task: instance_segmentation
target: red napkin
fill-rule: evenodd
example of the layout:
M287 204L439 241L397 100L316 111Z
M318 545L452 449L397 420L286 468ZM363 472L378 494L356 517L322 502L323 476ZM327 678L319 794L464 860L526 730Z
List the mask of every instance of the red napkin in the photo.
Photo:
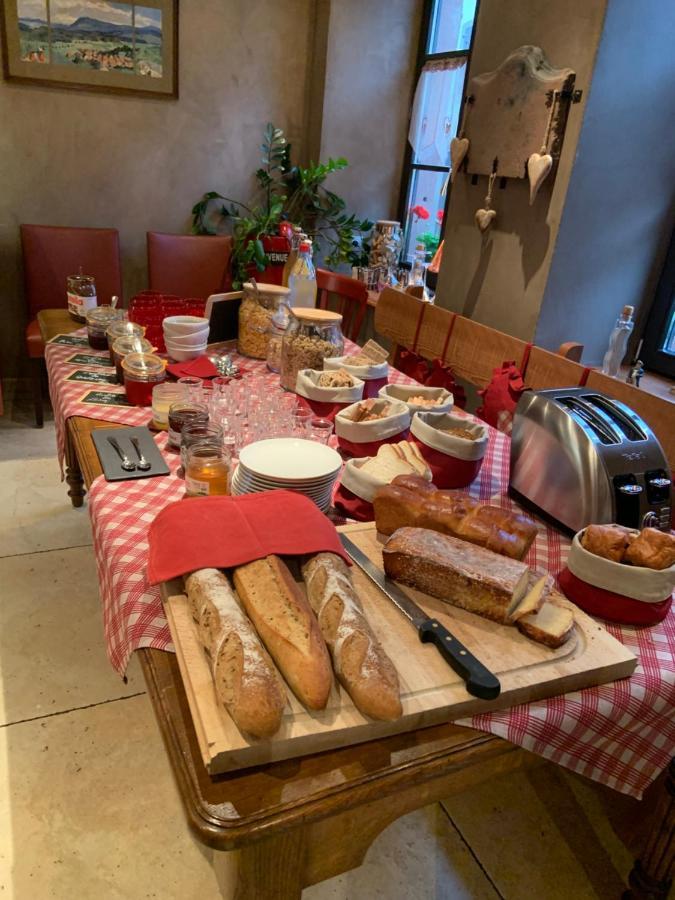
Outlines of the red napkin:
M177 501L164 508L156 517L149 530L149 554L147 574L150 584L156 584L201 568L231 568L272 554L285 555L313 554L323 551L339 554L351 566L351 560L343 549L334 526L309 498L290 491L276 490L234 497L216 496Z
M188 376L193 376L203 378L211 378L217 376L218 372L216 368L205 354L192 360L172 364L167 367L167 371L172 375L177 378Z

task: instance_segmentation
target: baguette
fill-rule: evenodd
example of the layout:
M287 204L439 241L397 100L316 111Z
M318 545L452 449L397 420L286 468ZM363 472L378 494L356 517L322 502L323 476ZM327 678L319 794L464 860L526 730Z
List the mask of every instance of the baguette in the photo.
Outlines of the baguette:
M308 560L302 568L309 601L317 617L321 631L332 656L335 673L359 710L365 715L382 720L395 720L402 714L398 676L392 663L373 634L354 589L347 565L340 557L330 553L319 553Z
M243 604L260 637L296 696L308 709L319 710L326 706L332 683L332 673L328 652L315 617L307 600L284 563L279 557L272 555L234 569L234 583Z
M201 569L189 575L185 582L191 614L196 624L200 640L210 660L216 694L239 729L256 738L271 737L280 727L286 696L282 680L250 623L242 611L226 577L218 569Z
M496 507L482 504L458 492L436 490L432 492L427 484L413 476L406 476L404 481L396 477L391 484L379 488L375 494L373 501L377 531L390 535L400 527L422 527L458 538L513 559L523 559L537 534L537 525L526 516Z
M387 576L468 611L476 613L501 624L509 624L511 615L528 592L530 570L525 564L496 554L483 548L474 546L461 540L426 529L405 527L396 531L383 548L384 568Z

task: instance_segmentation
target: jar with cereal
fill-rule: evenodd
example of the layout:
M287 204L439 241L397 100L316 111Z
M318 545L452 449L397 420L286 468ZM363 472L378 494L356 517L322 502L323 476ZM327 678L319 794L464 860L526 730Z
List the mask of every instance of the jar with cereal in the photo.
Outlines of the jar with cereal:
M288 288L279 285L247 282L243 286L243 296L239 311L238 338L238 353L248 357L266 360L268 348L270 323L281 302L286 300L290 292Z
M342 316L338 313L328 310L295 307L290 310L290 320L282 342L281 365L281 385L286 390L295 391L298 372L302 369L323 369L323 359L343 355L344 347L344 338L341 331Z

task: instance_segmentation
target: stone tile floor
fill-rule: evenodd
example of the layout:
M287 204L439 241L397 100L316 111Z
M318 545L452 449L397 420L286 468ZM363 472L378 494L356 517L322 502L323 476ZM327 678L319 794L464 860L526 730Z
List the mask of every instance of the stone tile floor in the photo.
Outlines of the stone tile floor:
M49 417L42 431L31 428L31 410L23 393L9 390L6 415L0 421L0 893L8 900L72 900L133 900L153 897L209 900L220 896L210 851L196 844L189 833L139 669L132 661L127 685L112 671L105 655L87 510L72 510L56 466L53 424ZM307 900L451 900L462 898L520 900L593 900L619 897L633 857L614 832L606 813L607 793L546 763L537 769L496 780L400 819L376 838L362 867L304 891Z

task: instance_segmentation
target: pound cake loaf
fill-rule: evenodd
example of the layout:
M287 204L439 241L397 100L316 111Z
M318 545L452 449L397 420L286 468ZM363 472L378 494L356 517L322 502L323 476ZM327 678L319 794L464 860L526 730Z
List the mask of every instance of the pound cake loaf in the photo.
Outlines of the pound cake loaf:
M404 475L404 479L397 477L389 484L378 489L373 500L373 505L377 530L384 534L392 534L398 529L404 527L416 527L430 529L440 533L450 535L513 559L520 560L525 556L537 534L537 526L531 519L522 514L483 504L461 493L435 489L422 479Z
M309 709L320 710L326 706L332 683L332 672L329 655L316 619L308 601L283 561L277 556L271 555L234 569L234 584L244 607L262 640L298 699Z
M202 569L192 573L185 581L191 615L196 624L200 640L210 660L216 693L239 729L254 737L261 738L271 737L280 727L286 696L283 681L249 621L241 609L227 578L218 569Z
M302 570L310 603L317 616L320 628L332 656L336 675L349 694L357 708L364 714L380 720L395 720L402 714L398 676L395 668L372 631L353 586L348 567L339 556L325 552L312 557L303 565Z
M516 560L506 558L456 538L423 528L405 527L397 530L389 539L383 549L384 568L387 576L471 612L476 613L501 624L510 624L514 613L527 596L530 589L530 570L528 566Z

